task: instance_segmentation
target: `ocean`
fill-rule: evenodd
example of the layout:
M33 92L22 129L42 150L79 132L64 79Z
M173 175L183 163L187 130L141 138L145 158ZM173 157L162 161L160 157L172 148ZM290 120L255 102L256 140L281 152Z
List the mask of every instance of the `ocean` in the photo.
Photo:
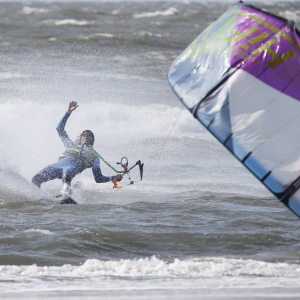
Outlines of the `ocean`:
M283 299L300 299L300 224L298 218L275 198L201 126L181 104L167 82L166 73L174 60L208 25L236 2L186 1L81 1L0 1L0 8L0 208L0 299ZM144 179L140 181L138 169L132 169L131 178L135 183L120 189L113 189L113 183L96 184L89 168L73 179L73 197L79 205L61 205L40 200L60 193L62 183L59 179L43 184L41 191L31 184L31 177L46 166L57 161L64 148L55 127L66 112L69 101L77 101L79 106L69 118L65 129L73 140L84 130L89 129L95 133L95 149L116 169L122 157L128 157L130 167L140 160L144 163ZM259 7L293 20L300 26L300 2L259 1L253 3ZM102 173L107 176L115 175L113 171L101 161ZM127 185L130 180L125 177L121 184Z

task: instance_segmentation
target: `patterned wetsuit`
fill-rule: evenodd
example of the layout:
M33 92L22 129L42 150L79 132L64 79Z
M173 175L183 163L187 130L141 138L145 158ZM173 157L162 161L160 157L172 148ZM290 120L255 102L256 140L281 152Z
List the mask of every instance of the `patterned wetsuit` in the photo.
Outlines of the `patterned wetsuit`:
M76 175L84 170L84 169L92 167L93 174L96 182L98 183L107 182L112 180L114 176L110 177L103 176L101 172L100 165L100 160L98 156L88 155L93 151L89 150L92 148L85 148L80 145L74 143L68 136L64 128L65 128L66 122L70 115L70 113L66 113L62 119L59 123L56 129L65 147L65 153L61 156L59 161L46 167L33 177L32 181L36 186L40 187L41 183L52 180L56 178L62 179L63 184L66 183L70 185L72 180ZM80 149L89 154L82 157Z

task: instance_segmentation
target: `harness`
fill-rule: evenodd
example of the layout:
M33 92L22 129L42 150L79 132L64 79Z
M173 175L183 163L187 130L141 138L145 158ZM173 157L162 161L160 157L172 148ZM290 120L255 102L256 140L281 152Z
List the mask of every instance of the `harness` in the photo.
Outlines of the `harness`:
M94 151L92 147L85 144L81 145L77 145L73 143L61 154L62 155L58 158L61 159L67 156L71 157L77 160L81 163L81 167L82 171L86 168L92 166L97 156Z

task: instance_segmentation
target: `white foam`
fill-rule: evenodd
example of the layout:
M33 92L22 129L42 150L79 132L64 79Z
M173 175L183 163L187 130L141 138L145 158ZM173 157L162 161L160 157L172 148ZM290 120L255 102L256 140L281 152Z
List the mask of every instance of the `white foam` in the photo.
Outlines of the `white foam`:
M95 23L91 21L82 20L68 19L61 20L49 19L50 20L45 20L41 22L41 24L46 25L66 26L83 26L92 25Z
M18 201L20 197L23 202L24 199L31 200L47 199L51 200L53 199L52 195L36 187L30 183L22 176L15 171L10 168L6 166L7 167L0 166L0 187L2 200L6 200L6 197L10 201Z
M26 75L18 73L6 72L1 72L0 75L0 81L1 79L5 79L16 78L27 77Z
M145 52L143 55L143 57L146 57L144 58L148 60L161 61L167 61L169 60L169 56L164 53L160 52ZM175 60L175 57L174 58Z
M138 36L143 37L149 37L154 36L160 38L163 36L160 34L152 34L151 32L145 31L140 31L139 33L138 31Z
M287 19L292 20L296 22L300 20L300 11L298 10L292 11L286 10L282 12L279 12L279 15Z
M171 7L164 11L147 12L138 14L134 14L133 17L133 18L137 19L142 18L147 18L161 16L168 16L173 15L178 13L178 10L176 8L172 7Z
M31 235L45 235L54 234L51 231L43 229L27 229L29 230L26 230L22 233L24 234L33 236Z
M278 277L284 277L291 278L300 276L300 268L298 264L280 263L270 263L261 261L237 259L220 258L197 258L181 260L177 259L171 262L165 261L154 256L150 258L112 260L106 261L95 259L88 259L83 265L77 266L68 264L61 266L39 266L35 265L25 266L0 266L0 273L3 277L4 274L27 276L36 276L77 277L82 278L87 277L110 276L126 277L177 278L214 278L232 276L239 276ZM300 286L300 281L297 286Z
M94 259L88 259L81 267L68 264L61 266L38 266L34 264L29 266L5 265L0 265L0 291L6 292L13 291L63 291L72 290L76 291L93 290L150 290L161 289L170 290L175 289L186 290L190 289L197 290L209 289L213 291L217 289L241 289L248 288L252 289L279 288L287 288L300 289L299 279L300 269L298 264L278 263L269 263L260 261L250 260L220 258L198 258L181 260L177 259L171 262L159 259L154 256L150 258L114 260L105 261Z
M114 36L113 34L105 33L95 33L85 36L80 36L79 38L87 40L101 38L113 38Z
M47 13L49 11L48 9L40 8L36 8L25 6L25 8L24 6L20 12L20 14L28 15L35 14Z
M91 129L95 134L95 150L105 157L109 162L114 162L125 153L131 163L135 158L149 160L147 152L149 147L144 145L145 141L158 139L167 139L168 133L172 130L171 138L208 136L198 123L187 110L162 104L152 104L143 106L120 104L99 101L81 104L79 108L71 115L65 129L73 141L84 129ZM35 102L25 101L12 101L0 103L1 116L0 121L0 134L5 142L1 146L0 166L6 166L3 183L7 183L9 190L19 190L29 197L33 191L30 182L33 175L48 165L56 162L63 149L63 145L55 129L59 121L63 117L67 103L44 103L37 106ZM46 183L46 187L55 186L60 189L60 180ZM91 171L87 170L79 176L92 178ZM104 175L113 175L102 163ZM157 145L153 149L160 149L162 141L158 141ZM136 81L142 79L132 78ZM175 125L178 115L180 117ZM122 150L119 149L122 144ZM17 124L21 123L22 127Z

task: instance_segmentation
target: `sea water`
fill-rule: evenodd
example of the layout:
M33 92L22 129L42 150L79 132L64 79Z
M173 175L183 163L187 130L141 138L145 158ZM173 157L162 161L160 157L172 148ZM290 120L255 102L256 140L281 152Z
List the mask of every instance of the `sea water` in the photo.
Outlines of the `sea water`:
M300 295L300 226L298 218L276 199L204 129L181 104L167 83L166 72L173 61L208 25L235 3L224 2L99 1L21 2L1 1L0 6L0 179L0 299L166 299L298 299ZM138 159L145 163L144 178L140 181L138 169L132 169L131 178L136 183L121 189L113 189L112 183L96 184L91 169L85 170L73 180L73 196L79 205L60 205L37 200L59 194L62 185L59 179L43 184L41 191L30 184L32 176L49 164L56 162L64 148L55 128L66 111L69 101L77 101L79 106L68 119L66 129L71 139L75 139L84 129L91 129L95 135L95 148L114 168L124 155L132 166ZM300 22L300 2L255 2L260 8ZM102 173L107 176L115 175L113 171L101 161ZM126 176L120 184L127 185L130 181Z

